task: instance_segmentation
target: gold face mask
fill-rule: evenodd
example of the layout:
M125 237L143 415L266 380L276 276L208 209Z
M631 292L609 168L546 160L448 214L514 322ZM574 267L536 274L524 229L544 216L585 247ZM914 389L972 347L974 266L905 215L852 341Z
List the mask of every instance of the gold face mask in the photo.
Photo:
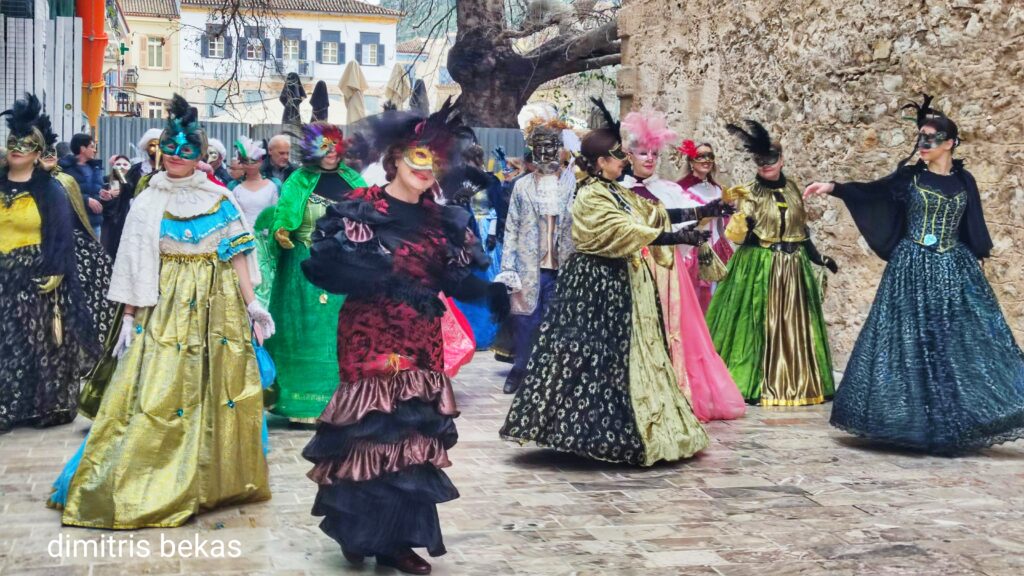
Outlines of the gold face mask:
M435 167L435 159L431 150L426 147L419 146L407 148L403 154L403 161L411 168L415 170L429 170L434 171Z
M34 152L42 152L42 148L37 139L34 135L25 136L20 138L19 139L12 135L8 137L7 144L8 152L14 152L26 154Z

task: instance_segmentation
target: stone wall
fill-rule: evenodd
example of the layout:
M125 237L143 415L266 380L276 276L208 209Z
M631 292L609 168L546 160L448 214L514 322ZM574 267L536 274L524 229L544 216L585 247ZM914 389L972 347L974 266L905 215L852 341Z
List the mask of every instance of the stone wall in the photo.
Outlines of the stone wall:
M668 113L673 126L687 137L715 142L723 179L735 183L753 178L754 167L723 129L725 124L748 116L762 121L785 146L787 175L803 185L813 180L871 180L887 173L911 150L916 127L899 108L923 91L936 95L935 105L958 122L964 142L957 152L978 180L995 250L985 269L1019 342L1024 343L1024 84L1024 4L1018 0L860 0L852 3L827 0L691 0L685 1L627 0L620 14L620 34L624 36L624 63L618 79L623 108L650 105ZM841 202L832 198L815 202L814 236L822 252L835 258L843 269L830 278L825 307L837 368L843 368L869 308L884 264L867 249ZM665 176L679 172L677 165L664 167Z

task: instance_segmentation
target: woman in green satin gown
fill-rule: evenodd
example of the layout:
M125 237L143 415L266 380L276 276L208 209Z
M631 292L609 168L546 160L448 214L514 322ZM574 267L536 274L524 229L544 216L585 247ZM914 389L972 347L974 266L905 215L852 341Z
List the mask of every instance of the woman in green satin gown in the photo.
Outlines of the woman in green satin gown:
M259 220L263 223L271 222L269 230L257 228L257 235L272 236L276 242L268 242L269 248L264 256L269 263L265 267L273 269L273 285L270 291L269 309L273 317L279 320L277 334L265 344L277 367L276 396L268 407L272 413L287 417L294 422L313 424L333 395L338 385L337 354L337 332L338 314L344 301L344 295L329 293L311 284L302 273L300 264L309 258L310 239L317 220L324 215L328 207L351 190L366 186L360 175L340 161L344 154L344 137L337 127L326 123L316 122L305 126L302 146L303 166L291 174L282 187L280 198L272 217L263 213Z

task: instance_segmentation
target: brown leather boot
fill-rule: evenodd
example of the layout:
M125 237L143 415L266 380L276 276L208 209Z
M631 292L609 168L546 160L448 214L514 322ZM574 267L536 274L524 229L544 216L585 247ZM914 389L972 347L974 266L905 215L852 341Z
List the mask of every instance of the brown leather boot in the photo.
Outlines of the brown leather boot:
M430 564L410 549L407 549L394 556L377 556L377 564L394 568L406 574L423 575L430 574L432 568Z

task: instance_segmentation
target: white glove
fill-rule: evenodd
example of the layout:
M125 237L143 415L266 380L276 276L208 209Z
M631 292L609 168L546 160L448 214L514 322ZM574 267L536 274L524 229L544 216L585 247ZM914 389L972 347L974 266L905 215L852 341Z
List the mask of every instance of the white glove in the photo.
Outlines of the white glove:
M260 304L258 300L254 300L248 304L247 309L251 322L259 327L263 338L270 338L276 331L275 324L269 312Z
M114 356L120 360L123 357L131 343L133 336L135 321L134 315L123 315L121 329L116 343L113 349Z

